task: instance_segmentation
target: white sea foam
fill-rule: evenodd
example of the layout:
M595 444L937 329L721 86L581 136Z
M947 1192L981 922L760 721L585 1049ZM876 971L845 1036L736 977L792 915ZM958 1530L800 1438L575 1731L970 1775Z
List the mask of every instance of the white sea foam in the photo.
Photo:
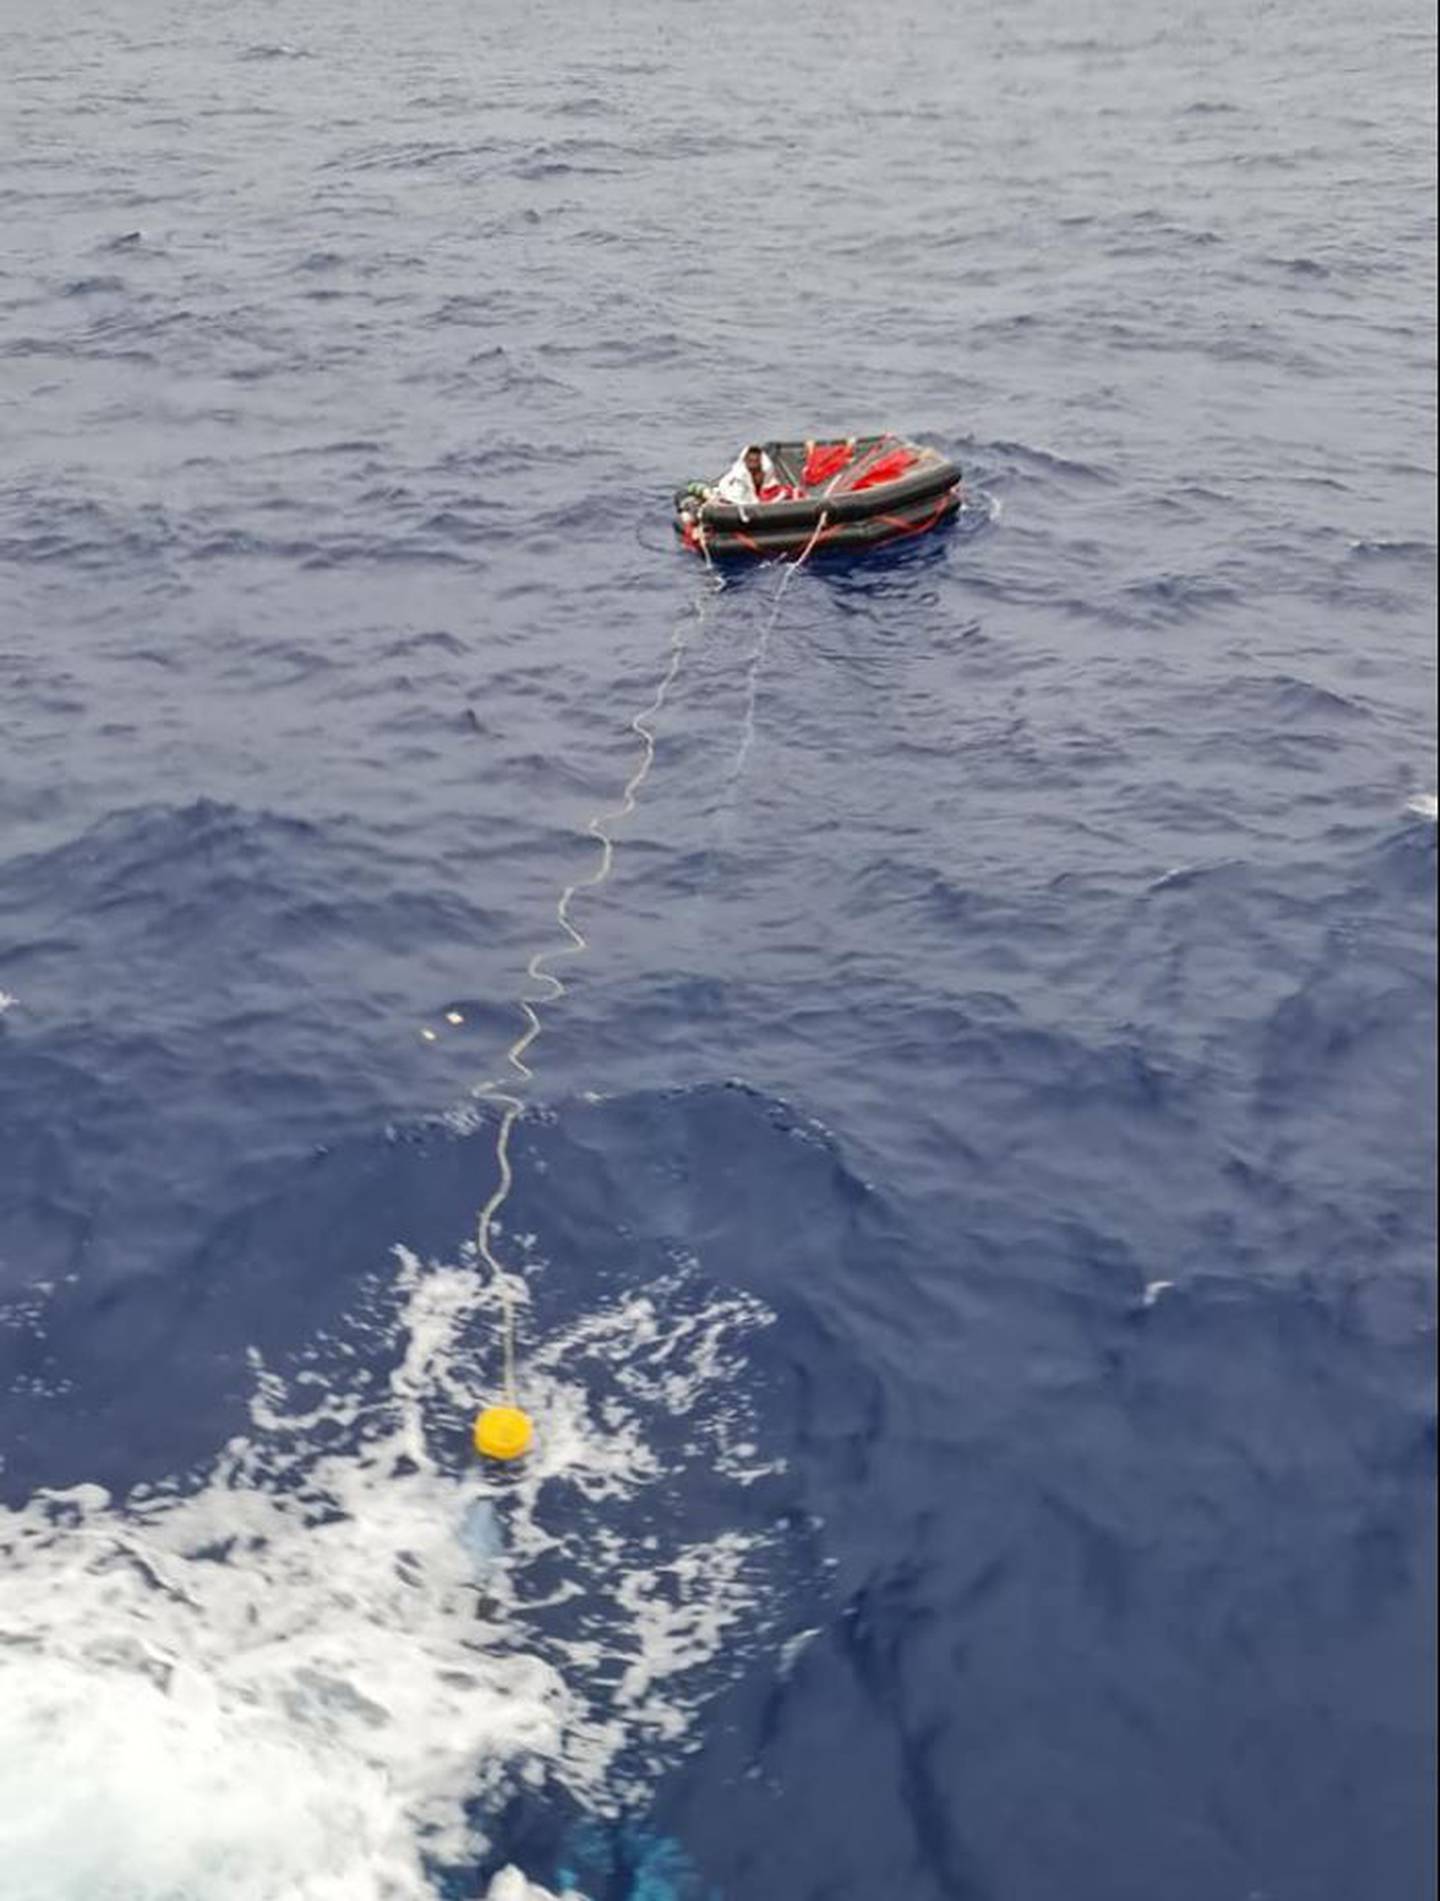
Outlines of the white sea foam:
M1407 801L1407 809L1421 817L1435 822L1437 818L1437 794L1417 794Z
M289 1383L257 1364L250 1431L226 1447L206 1474L114 1500L92 1485L39 1495L0 1520L0 1859L7 1901L410 1901L433 1896L439 1869L463 1870L483 1855L486 1802L515 1781L556 1783L593 1814L643 1800L648 1780L684 1749L723 1655L739 1656L766 1626L764 1539L717 1525L658 1527L632 1505L692 1457L748 1477L752 1431L735 1377L746 1336L768 1317L753 1302L700 1297L685 1273L584 1315L528 1355L525 1400L542 1424L539 1446L522 1475L501 1484L436 1456L431 1443L456 1440L473 1398L464 1355L488 1317L483 1289L471 1266L426 1266L402 1253L398 1289L382 1323L329 1346ZM499 1575L477 1580L459 1530L466 1509L489 1487L506 1548ZM544 1894L511 1869L490 1885L491 1901L540 1901ZM649 1443L659 1410L684 1443L663 1453Z

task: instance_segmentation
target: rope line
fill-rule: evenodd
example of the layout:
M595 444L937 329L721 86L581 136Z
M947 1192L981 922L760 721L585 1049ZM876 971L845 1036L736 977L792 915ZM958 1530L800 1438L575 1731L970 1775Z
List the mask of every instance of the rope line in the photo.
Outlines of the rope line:
M555 904L555 920L568 942L533 953L526 966L527 984L543 987L539 995L522 995L517 1002L525 1027L506 1052L505 1061L519 1080L511 1091L493 1082L481 1083L475 1091L503 1106L495 1144L496 1184L477 1216L475 1243L478 1258L488 1271L501 1306L502 1390L506 1405L517 1404L517 1309L525 1288L519 1276L505 1268L493 1248L496 1221L515 1183L510 1148L513 1131L525 1105L518 1091L534 1079L525 1057L544 1028L540 1008L558 1001L567 991L564 982L547 966L556 959L578 956L589 943L571 916L572 903L583 892L593 892L609 880L617 851L611 829L634 813L639 794L651 772L656 754L655 726L677 677L687 648L686 620L694 619L697 635L704 632L707 606L727 585L714 564L703 527L698 539L709 583L690 616L680 619L672 632L666 663L648 706L631 718L628 729L640 739L639 760L623 787L618 805L590 816L583 831L599 845L599 859L591 873L562 887ZM744 734L731 783L738 777L753 738L758 674L789 583L822 539L829 513L824 507L800 556L786 565L750 664Z
M747 667L746 696L741 738L727 782L727 802L743 773L755 735L755 719L759 679L784 597L791 580L822 539L828 520L828 511L823 509L805 547L793 563L787 563L771 599L769 614L757 639Z
M504 1059L519 1079L516 1090L534 1079L525 1056L544 1028L540 1007L560 1000L567 986L548 966L554 959L578 956L589 945L571 916L571 906L579 894L596 890L610 878L617 850L611 829L634 813L640 791L653 768L656 751L655 726L677 677L687 648L686 621L693 618L697 633L704 632L707 605L726 585L707 559L711 584L689 616L677 622L671 636L666 663L648 705L628 722L628 729L640 739L640 756L615 806L590 816L583 831L599 845L599 859L591 873L564 886L556 900L555 919L568 942L533 953L526 966L527 984L543 987L539 995L522 995L517 1003L526 1025L507 1051ZM523 1287L519 1277L507 1271L493 1249L495 1222L510 1194L514 1179L510 1150L512 1131L525 1106L521 1095L486 1082L476 1090L503 1106L495 1143L496 1185L477 1216L476 1254L490 1274L501 1304L502 1386L506 1405L515 1405L517 1368L517 1310Z

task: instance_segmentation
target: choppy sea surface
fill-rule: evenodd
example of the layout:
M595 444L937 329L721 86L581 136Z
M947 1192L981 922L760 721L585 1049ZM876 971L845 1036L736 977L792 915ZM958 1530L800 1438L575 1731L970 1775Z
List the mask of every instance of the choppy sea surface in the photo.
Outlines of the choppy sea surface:
M411 1901L570 1892L605 1901L1414 1901L1434 1886L1435 20L1421 0L941 5L326 1L7 0L0 22L0 1854L6 1901ZM971 502L952 530L873 558L709 575L672 541L670 490L721 468L746 437L889 429L933 440L964 464ZM586 946L545 1003L495 1247L522 1283L519 1384L540 1442L518 1473L479 1469L468 1422L500 1381L500 1307L474 1243L496 1176L497 1097L533 954L565 945L556 896L599 864L587 827L646 760L609 878L573 901Z

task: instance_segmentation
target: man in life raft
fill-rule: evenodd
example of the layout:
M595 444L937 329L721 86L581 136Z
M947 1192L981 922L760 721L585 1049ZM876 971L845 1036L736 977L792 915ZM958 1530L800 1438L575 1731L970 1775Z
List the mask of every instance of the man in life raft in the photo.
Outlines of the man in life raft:
M707 498L743 508L749 506L794 498L798 492L781 482L772 460L759 445L752 444L746 448L733 465L708 492Z

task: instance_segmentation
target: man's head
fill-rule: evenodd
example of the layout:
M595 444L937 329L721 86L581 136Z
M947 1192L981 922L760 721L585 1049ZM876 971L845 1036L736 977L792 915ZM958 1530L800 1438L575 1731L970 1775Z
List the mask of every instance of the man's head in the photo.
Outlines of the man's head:
M745 449L744 456L745 465L753 479L758 480L763 471L764 459L762 450L759 445L752 444Z

